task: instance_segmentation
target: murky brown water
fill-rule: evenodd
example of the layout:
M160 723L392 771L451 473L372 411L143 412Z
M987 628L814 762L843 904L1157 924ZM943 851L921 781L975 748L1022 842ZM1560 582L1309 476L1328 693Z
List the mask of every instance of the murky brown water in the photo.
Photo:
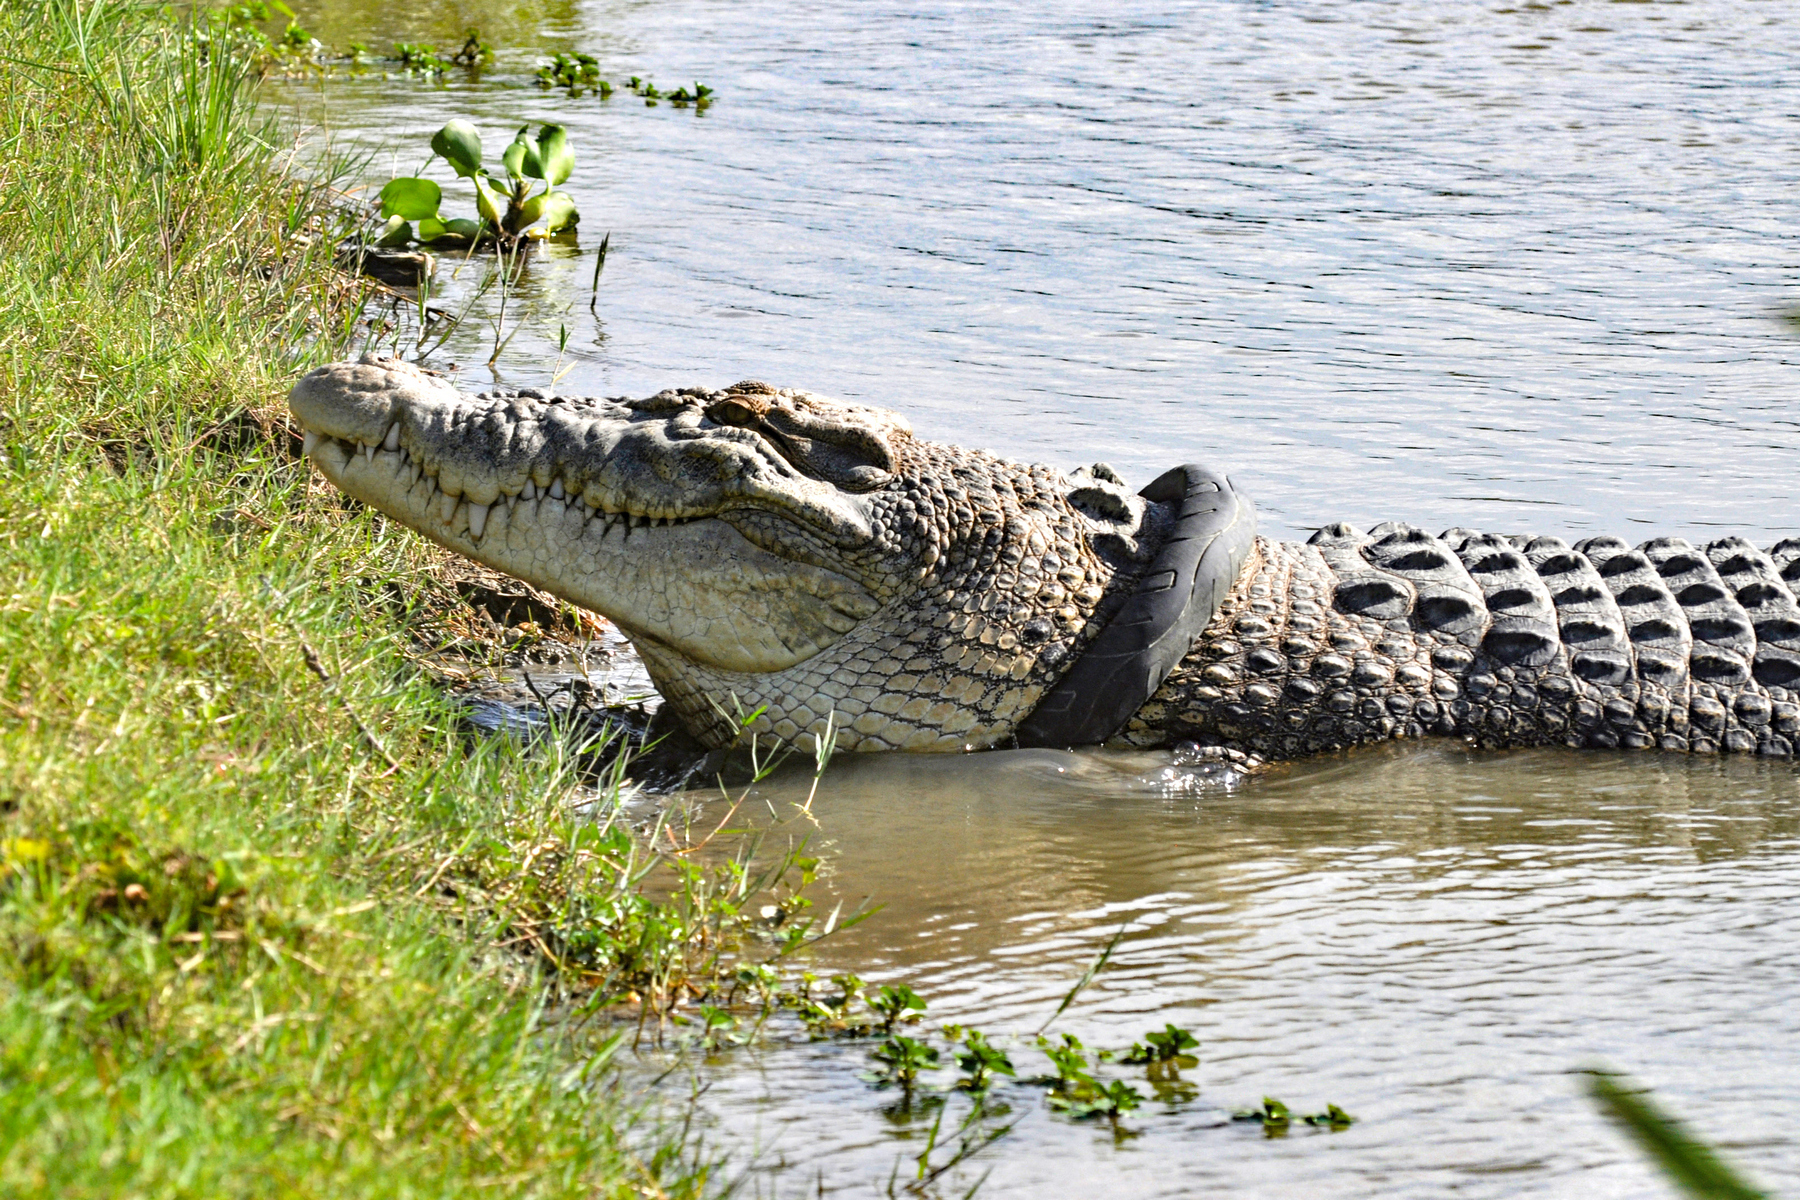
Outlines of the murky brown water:
M635 392L756 377L905 409L922 433L1067 465L1105 458L1136 479L1191 458L1226 467L1279 534L1342 518L1564 533L1788 536L1800 529L1795 250L1800 211L1794 11L1774 3L1571 3L1511 7L1390 2L810 6L678 0L510 7L299 5L327 40L451 39L473 20L505 51L488 81L442 88L374 79L285 92L301 109L384 147L401 174L444 118L476 115L495 149L525 117L566 122L582 159L571 185L585 216L582 247L535 263L500 371L514 383L543 383L561 324L572 334L562 391ZM1758 763L1553 753L1474 754L1447 746L1378 751L1289 768L1231 789L1196 783L1165 756L991 754L952 759L839 760L812 806L831 891L888 905L821 955L821 964L909 982L932 999L932 1016L1029 1033L1121 923L1119 955L1061 1026L1093 1043L1119 1047L1172 1019L1203 1039L1196 1100L1139 1113L1128 1141L1048 1116L1029 1088L1008 1093L1023 1122L960 1177L992 1196L1663 1196L1663 1188L1587 1107L1569 1070L1597 1058L1634 1071L1773 1184L1800 1191L1800 929L1800 773ZM745 1053L709 1068L705 1108L740 1159L760 1153L755 1190L869 1193L924 1136L856 1078L863 1049L822 1043ZM704 115L621 96L569 102L521 85L534 48L592 50L610 75L710 83L722 99ZM1268 1093L1309 1109L1334 1101L1364 1119L1347 1132L1268 1139L1221 1116ZM479 386L492 334L475 319L444 350ZM596 318L587 309L593 247L614 234ZM784 777L759 793L785 819L806 782ZM479 272L440 280L453 308Z
M1121 924L1128 930L1110 966L1058 1026L1090 1044L1121 1048L1171 1020L1200 1037L1199 1097L1173 1111L1152 1102L1130 1126L1143 1134L1118 1148L1104 1128L1075 1127L1047 1115L1035 1088L1002 1092L1027 1119L991 1153L993 1195L1525 1196L1652 1196L1664 1194L1580 1098L1569 1069L1598 1061L1631 1066L1773 1181L1792 1184L1800 1170L1793 1128L1800 964L1800 785L1791 769L1762 764L1544 752L1480 754L1448 746L1366 752L1284 769L1228 790L1200 783L1159 755L1022 753L838 761L813 802L812 845L832 867L827 890L853 905L868 895L888 906L821 955L827 961L909 981L932 1000L931 1016L1021 1035L1019 1066L1046 1070L1029 1037ZM734 1134L852 1194L924 1135L883 1115L894 1099L856 1081L862 1050L823 1045L770 1051L719 1075L707 1101ZM1268 1093L1311 1111L1336 1102L1364 1120L1347 1132L1264 1140L1259 1130L1219 1122ZM800 775L763 793L788 820L810 781Z

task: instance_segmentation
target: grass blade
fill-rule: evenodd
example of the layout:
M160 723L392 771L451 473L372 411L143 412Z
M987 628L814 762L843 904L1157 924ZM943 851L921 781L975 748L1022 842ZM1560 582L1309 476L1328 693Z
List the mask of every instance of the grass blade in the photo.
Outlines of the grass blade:
M1065 996L1053 1014L1035 1033L1040 1036L1062 1015L1105 966L1122 938L1129 922L1127 920L1112 937L1093 962Z
M1685 1195L1701 1200L1768 1200L1767 1194L1747 1183L1709 1147L1648 1097L1646 1092L1622 1085L1618 1076L1601 1070L1589 1070L1588 1092L1601 1109L1627 1132Z

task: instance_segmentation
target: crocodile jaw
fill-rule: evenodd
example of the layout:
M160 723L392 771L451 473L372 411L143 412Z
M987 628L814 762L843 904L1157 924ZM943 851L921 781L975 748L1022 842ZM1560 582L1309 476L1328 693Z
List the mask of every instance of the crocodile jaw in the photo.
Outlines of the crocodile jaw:
M540 489L526 470L523 483L510 495L473 454L447 463L443 444L420 447L431 405L462 401L453 388L421 373L384 365L380 387L301 385L292 406L307 430L307 453L334 485L440 544L612 619L631 637L655 642L694 662L731 672L768 673L803 662L834 643L880 606L865 588L845 575L787 558L753 543L719 515L648 516L595 503L592 489L577 497L560 485ZM455 492L439 485L453 471Z

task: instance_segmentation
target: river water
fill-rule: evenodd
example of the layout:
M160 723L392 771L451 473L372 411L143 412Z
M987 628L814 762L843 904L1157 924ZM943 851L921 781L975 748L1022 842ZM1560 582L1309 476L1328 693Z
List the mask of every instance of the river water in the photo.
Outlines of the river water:
M373 178L416 170L428 134L451 115L476 118L495 152L524 119L564 122L576 149L581 245L545 249L510 304L510 341L492 372L491 295L438 353L472 386L503 380L607 395L758 378L903 410L920 434L1069 466L1104 459L1135 481L1189 459L1225 468L1282 537L1337 519L1581 535L1781 538L1798 532L1800 137L1795 11L1775 2L1432 4L1420 0L1110 5L661 3L357 6L335 1L296 6L326 42L454 41L473 22L501 51L487 77L435 86L379 74L275 90L302 117L377 152ZM1224 788L1161 755L1015 753L834 762L811 807L825 899L872 897L887 908L819 952L819 965L913 984L938 1020L971 1020L997 1036L1035 1030L1113 930L1127 930L1111 965L1057 1026L1116 1047L1172 1020L1201 1038L1196 1098L1135 1113L1131 1137L1049 1116L1031 1088L1001 1089L1020 1124L952 1177L991 1196L1662 1196L1665 1188L1585 1103L1571 1069L1600 1060L1632 1071L1768 1183L1800 1190L1800 837L1800 779L1791 766L1606 754L1480 753L1445 744L1329 757ZM857 1077L865 1047L823 1043L736 1053L707 1068L704 1109L761 1193L870 1194L926 1135ZM540 92L527 83L539 50L593 52L608 77L711 85L709 110ZM1309 1111L1335 1102L1363 1119L1349 1130L1268 1138L1223 1116L1270 1093ZM809 781L784 774L758 791L788 833ZM441 269L439 303L459 309L482 269ZM611 254L590 312L594 247L609 230Z

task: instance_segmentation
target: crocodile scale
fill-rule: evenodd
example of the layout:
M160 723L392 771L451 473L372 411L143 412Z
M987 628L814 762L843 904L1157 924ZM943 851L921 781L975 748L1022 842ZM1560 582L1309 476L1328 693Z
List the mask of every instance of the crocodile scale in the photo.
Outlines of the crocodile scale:
M1251 561L1195 646L1119 736L1127 744L1149 747L1190 740L1280 760L1402 737L1460 736L1489 747L1557 745L1792 756L1800 728L1800 539L1787 539L1765 552L1734 536L1698 548L1678 538L1659 538L1633 548L1617 538L1596 537L1572 546L1555 537L1504 537L1456 528L1436 537L1414 527L1389 522L1362 533L1340 524L1321 529L1306 545L1259 539Z

